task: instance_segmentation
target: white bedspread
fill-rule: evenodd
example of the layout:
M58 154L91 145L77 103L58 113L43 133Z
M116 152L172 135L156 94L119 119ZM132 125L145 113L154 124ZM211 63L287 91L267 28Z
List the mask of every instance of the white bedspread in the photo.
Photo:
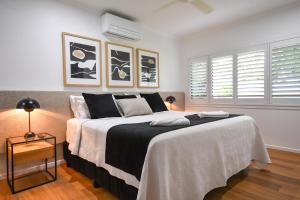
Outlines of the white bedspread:
M225 186L228 178L245 168L250 164L251 160L255 160L265 164L270 162L268 154L264 146L263 141L254 121L251 117L243 116L222 120L173 131L159 135L152 139L149 145L140 182L134 176L105 163L105 144L107 131L113 126L120 124L146 122L158 117L175 116L173 115L184 116L194 113L172 112L162 112L151 115L123 118L109 118L93 120L81 120L73 119L68 121L67 141L70 143L69 148L74 155L77 155L95 164L108 170L110 174L124 180L128 184L140 189L138 195L138 200L176 200L203 199L206 193L217 187Z

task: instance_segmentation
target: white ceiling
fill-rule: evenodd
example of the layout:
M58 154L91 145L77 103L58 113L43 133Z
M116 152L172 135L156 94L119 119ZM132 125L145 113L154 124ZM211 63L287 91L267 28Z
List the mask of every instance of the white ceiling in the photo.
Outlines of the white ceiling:
M245 18L283 6L300 0L205 0L215 9L212 13L204 14L189 4L179 2L163 10L156 11L162 6L171 1L169 0L74 0L80 3L97 9L101 12L108 10L116 11L117 12L130 17L138 21L143 25L155 31L176 36L181 36L198 30L202 30Z

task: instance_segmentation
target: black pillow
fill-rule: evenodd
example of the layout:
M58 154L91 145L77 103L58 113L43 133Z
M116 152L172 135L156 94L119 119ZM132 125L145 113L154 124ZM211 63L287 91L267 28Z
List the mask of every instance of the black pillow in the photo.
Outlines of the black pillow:
M159 93L148 94L144 94L140 93L141 97L145 98L152 110L154 112L168 111L168 110L165 104L164 103L164 102L159 94Z
M95 94L91 94L83 93L82 95L84 98L87 105L92 119L104 118L109 117L121 117L118 111L112 96L112 94L98 94L100 95Z
M128 99L137 98L136 95L114 95L114 98L117 99Z

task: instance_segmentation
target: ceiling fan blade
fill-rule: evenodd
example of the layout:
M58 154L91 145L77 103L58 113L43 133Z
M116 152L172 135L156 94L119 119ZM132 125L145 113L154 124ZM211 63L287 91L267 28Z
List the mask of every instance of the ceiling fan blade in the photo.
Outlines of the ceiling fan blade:
M197 7L197 8L205 13L209 13L213 11L214 9L208 4L202 0L194 0L190 2L192 4Z
M176 3L180 1L181 0L171 0L171 1L167 3L161 7L155 10L155 12L158 12L171 6Z

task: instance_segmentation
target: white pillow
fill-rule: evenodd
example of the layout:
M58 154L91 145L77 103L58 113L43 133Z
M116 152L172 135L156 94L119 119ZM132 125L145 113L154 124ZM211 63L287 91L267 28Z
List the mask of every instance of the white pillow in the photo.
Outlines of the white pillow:
M150 126L169 126L190 125L190 121L186 118L183 116L172 116L170 117L161 117L154 119L151 123L150 121Z
M71 94L70 99L71 108L73 112L75 118L85 119L89 119L91 118L90 115L88 108L83 96L76 96L72 95Z
M75 101L75 99L79 97L79 96L70 95L69 100L70 98L70 101L71 109L73 113L75 118L79 118L77 116L76 106Z
M117 102L123 113L124 117L136 116L143 115L152 114L152 110L147 102L144 98L135 98L131 99L121 99L117 100Z
M78 118L83 119L89 119L91 118L89 110L85 101L84 98L80 99L78 99L80 98L76 99L76 107Z

